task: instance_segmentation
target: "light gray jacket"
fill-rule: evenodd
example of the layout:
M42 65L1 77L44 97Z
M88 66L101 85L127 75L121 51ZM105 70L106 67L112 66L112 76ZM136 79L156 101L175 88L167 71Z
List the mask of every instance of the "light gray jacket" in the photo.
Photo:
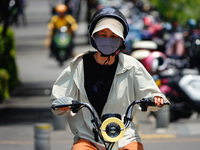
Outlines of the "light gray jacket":
M135 100L140 100L145 97L146 98L148 97L153 99L154 96L161 96L167 101L164 95L160 91L151 76L146 70L141 63L134 58L119 52L119 60L116 72L114 78L107 101L103 109L102 114L111 113L116 113L121 114L122 118L125 114L127 107ZM60 104L67 103L71 103L71 100L77 100L81 102L85 102L91 105L87 97L86 92L84 88L84 77L83 60L82 58L84 54L81 54L74 59L70 64L70 66L63 71L53 86L52 94L51 99L55 105ZM76 142L79 138L83 138L92 142L96 145L97 144L102 144L94 142L94 136L92 131L91 114L87 109L83 108L76 115L68 117L68 122L72 132L74 135L74 142ZM119 141L119 147L123 147L130 143L134 141L140 142L140 137L133 122L132 122L126 130L124 137ZM63 115L68 113L58 110L53 110L53 113L57 115ZM64 101L60 100L55 100L63 97L71 97ZM96 112L94 113L98 116Z

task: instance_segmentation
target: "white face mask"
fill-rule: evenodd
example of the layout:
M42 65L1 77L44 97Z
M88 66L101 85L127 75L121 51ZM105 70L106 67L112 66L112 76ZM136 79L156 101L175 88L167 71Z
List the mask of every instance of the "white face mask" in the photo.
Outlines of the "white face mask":
M120 37L116 38L102 37L100 37L97 33L96 35L95 33L94 40L99 51L104 55L108 56L113 54L118 50L121 43L121 39Z

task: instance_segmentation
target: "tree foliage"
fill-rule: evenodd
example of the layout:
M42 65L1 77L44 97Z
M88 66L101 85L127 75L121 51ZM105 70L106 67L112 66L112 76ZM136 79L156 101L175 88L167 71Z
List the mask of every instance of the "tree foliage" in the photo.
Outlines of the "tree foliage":
M187 20L193 18L191 19L196 19L194 20L199 21L200 17L200 8L199 10L200 4L200 0L194 0L196 1L190 0L150 0L150 1L160 13L161 17L166 21L172 22L176 21L180 22L178 23L183 26L186 25Z

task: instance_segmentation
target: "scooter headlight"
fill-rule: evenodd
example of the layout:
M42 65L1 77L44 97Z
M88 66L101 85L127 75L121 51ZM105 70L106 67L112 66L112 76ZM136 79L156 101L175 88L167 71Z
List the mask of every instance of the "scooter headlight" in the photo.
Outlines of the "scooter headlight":
M61 27L60 31L61 29L61 32L66 32L67 31L67 27L66 26L62 26L64 27Z
M106 141L113 142L119 141L124 135L125 131L125 126L121 120L117 118L113 117L111 117L107 119L102 123L101 128L101 133L103 137Z

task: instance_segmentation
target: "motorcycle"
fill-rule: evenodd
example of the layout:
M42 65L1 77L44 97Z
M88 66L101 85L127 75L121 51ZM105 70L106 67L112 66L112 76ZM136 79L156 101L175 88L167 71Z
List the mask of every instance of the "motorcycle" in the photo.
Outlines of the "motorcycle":
M177 60L170 59L170 65L168 69L160 73L159 76L161 83L160 89L162 93L163 93L169 98L171 103L170 108L170 122L175 121L181 118L188 118L194 113L192 112L196 112L200 114L200 92L199 94L200 88L200 75L198 69L180 68L180 63L177 63ZM183 63L181 63L183 68Z
M59 63L60 66L62 66L64 61L68 59L71 55L73 45L72 44L72 34L70 34L68 30L69 30L69 27L67 26L62 26L61 28L55 31L52 39L51 50L53 55Z
M200 58L199 60L200 56L200 30L196 29L197 30L194 30L192 34L187 38L186 37L185 42L186 52L188 57L187 59L189 60L190 68L198 68L200 72Z
M141 62L149 73L152 75L156 74L157 73L161 72L166 69L168 65L168 61L166 55L160 51L157 50L157 44L155 42L148 40L150 41L139 41L134 43L132 47L133 47L133 52L131 53L131 57L132 56Z
M55 110L56 108L69 107L72 111L74 113L78 113L79 110L85 107L90 111L92 117L91 122L93 124L93 128L94 138L97 143L100 139L103 142L106 149L107 150L118 150L118 146L117 142L124 136L126 128L129 126L133 118L131 117L132 115L132 111L134 107L136 104L140 105L141 111L147 111L148 106L155 106L155 103L151 101L151 100L147 98L143 98L142 100L137 100L132 102L128 107L125 114L123 121L122 122L121 116L120 114L114 113L104 114L101 118L101 124L100 122L95 115L95 114L91 106L87 103L80 102L76 101L72 101L72 104L60 105L54 106L54 105L50 107ZM168 105L171 103L164 103L164 105Z
M161 81L159 74L165 70L168 66L169 63L168 62L167 56L162 52L157 50L158 49L157 45L154 41L148 40L142 40L144 41L139 41L134 43L132 47L133 51L131 54L131 56L132 56L141 62L146 69L152 76L157 85L160 89L163 94L163 92L161 86L162 86ZM159 128L167 128L170 122L170 115L169 108L167 107L163 109L161 109L157 112L150 112L150 115L153 115L156 119L156 127Z

